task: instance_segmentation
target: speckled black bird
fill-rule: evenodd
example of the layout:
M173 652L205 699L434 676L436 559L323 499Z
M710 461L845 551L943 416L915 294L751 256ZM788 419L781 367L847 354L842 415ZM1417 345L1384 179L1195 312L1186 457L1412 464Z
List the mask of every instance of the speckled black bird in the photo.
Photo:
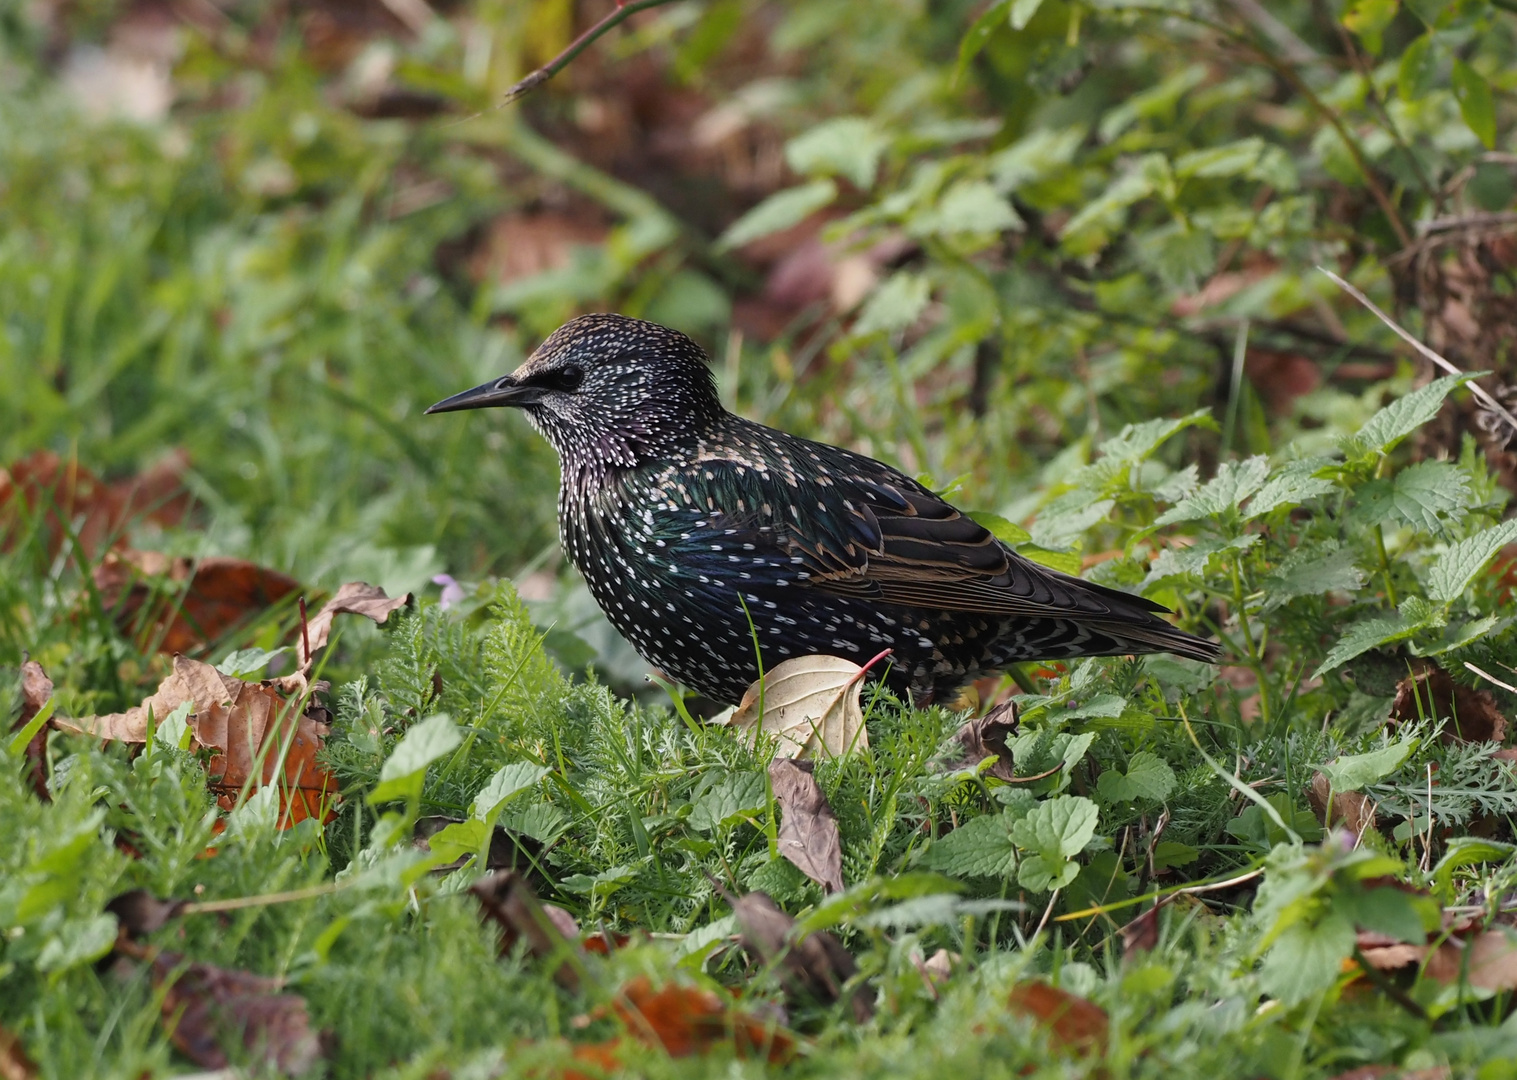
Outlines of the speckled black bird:
M1215 661L1218 648L1157 618L1167 610L1142 598L1070 577L1026 560L923 485L879 461L750 422L722 408L706 356L690 337L658 325L608 313L578 317L552 334L516 372L438 402L428 413L500 406L519 407L554 447L562 464L559 517L563 545L608 618L648 662L715 701L736 702L758 674L752 630L756 629L766 669L788 658L823 652L863 661L886 648L895 650L886 682L920 702L947 701L964 682L1018 661L1167 651L1205 661Z

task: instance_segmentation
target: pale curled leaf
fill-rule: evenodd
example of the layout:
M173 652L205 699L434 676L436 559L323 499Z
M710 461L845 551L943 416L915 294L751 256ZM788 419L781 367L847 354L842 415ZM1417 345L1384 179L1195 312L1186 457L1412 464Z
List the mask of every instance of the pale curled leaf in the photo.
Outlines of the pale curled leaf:
M841 840L836 819L813 774L814 763L777 759L770 764L769 773L775 800L779 803L782 816L778 836L779 853L828 892L843 892Z
M380 624L384 623L392 612L408 604L412 598L409 592L398 598L389 598L382 588L361 582L350 582L342 585L336 593L309 622L298 644L299 669L303 672L309 670L313 654L327 644L333 621L338 614L347 613L362 615Z
M867 668L838 657L820 655L795 658L776 666L750 686L729 724L738 728L752 728L779 736L778 758L814 756L819 746L832 757L869 746L860 701L861 682Z

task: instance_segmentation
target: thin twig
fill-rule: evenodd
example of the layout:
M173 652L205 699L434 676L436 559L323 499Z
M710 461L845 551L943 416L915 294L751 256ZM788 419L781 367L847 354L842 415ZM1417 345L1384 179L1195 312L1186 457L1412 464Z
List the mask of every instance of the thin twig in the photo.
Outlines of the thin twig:
M1048 922L1061 890L1056 888L1051 895L1049 902L1034 932L1033 937L1036 938L1043 930Z
M1517 695L1517 687L1503 681L1491 675L1487 672L1466 660L1463 665L1470 671L1509 692Z
M585 31L554 58L519 81L507 90L501 105L512 103L542 84L563 69L593 42L636 12L669 3L673 0L618 0L615 9Z
M260 895L187 903L179 910L184 915L224 912L299 901L327 895L349 887L350 881L330 883L299 889Z
M1455 375L1464 375L1463 371L1402 328L1362 292L1334 272L1320 265L1316 268L1369 310L1394 332L1421 354L1447 373ZM1470 389L1486 408L1497 414L1511 426L1513 432L1517 434L1517 419L1488 392L1476 383L1469 383Z

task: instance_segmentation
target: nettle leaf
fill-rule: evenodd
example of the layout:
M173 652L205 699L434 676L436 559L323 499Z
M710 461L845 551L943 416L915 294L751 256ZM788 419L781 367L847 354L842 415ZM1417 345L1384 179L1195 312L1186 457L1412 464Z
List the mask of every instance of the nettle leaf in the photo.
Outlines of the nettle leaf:
M1342 914L1331 913L1314 924L1299 921L1285 929L1275 941L1260 969L1260 983L1265 992L1289 1004L1299 1003L1331 987L1340 974L1343 961L1352 953L1356 939L1354 924Z
M861 190L869 190L873 185L880 158L889 141L870 120L860 117L839 117L824 122L790 140L785 147L786 161L795 172L810 176L841 175Z
M1020 816L1012 811L971 818L951 832L933 842L923 859L923 866L960 877L1005 877L1016 868L1016 849L1010 834L1011 826Z
M1433 418L1450 392L1477 377L1471 373L1442 377L1405 395L1373 415L1358 433L1342 442L1349 457L1386 453L1410 433Z
M1034 520L1030 532L1033 542L1044 548L1056 549L1069 547L1093 526L1107 519L1115 504L1113 499L1101 499L1084 506L1076 506L1088 492L1071 493L1083 497L1070 503L1062 498L1051 503Z
M1410 466L1392 478L1373 480L1360 489L1355 510L1356 518L1372 522L1401 521L1425 532L1436 534L1460 518L1469 501L1470 491L1465 473L1456 465L1445 462L1427 461Z
M1313 458L1289 463L1276 472L1250 500L1244 520L1252 520L1281 507L1295 507L1312 498L1332 492L1337 487L1332 480L1312 475L1332 462L1324 458Z
M1356 553L1351 549L1338 549L1335 541L1321 546L1294 554L1264 581L1266 598L1262 611L1267 613L1298 597L1333 592L1355 592L1363 586L1369 575L1356 564Z
M1098 250L1109 241L1111 233L1123 225L1128 207L1173 184L1168 162L1162 154L1150 154L1136 162L1130 170L1112 182L1104 192L1089 202L1067 222L1060 236L1064 245L1079 253L1090 253Z
M881 331L895 332L910 326L919 318L930 299L931 285L926 276L908 271L899 271L874 290L852 328L853 335L863 335Z
M1246 533L1225 541L1216 538L1200 540L1186 547L1163 548L1153 563L1148 574L1140 584L1140 591L1146 590L1152 585L1175 577L1198 576L1204 575L1213 557L1227 551L1245 551L1259 542L1260 538L1258 533Z
M1318 766L1319 770L1328 777L1333 791L1339 793L1356 791L1369 784L1376 783L1395 772L1419 744L1420 740L1413 737L1404 737L1370 752L1352 755L1341 755L1333 761Z
M695 801L689 819L689 824L698 831L707 832L745 820L766 806L767 794L764 777L757 773L734 773L721 779Z
M1431 567L1428 578L1428 591L1430 599L1439 604L1447 605L1458 599L1491 559L1505 546L1517 540L1517 519L1509 520L1450 546Z
M1405 640L1421 630L1442 624L1442 615L1423 598L1414 596L1404 601L1395 617L1372 618L1352 625L1329 653L1312 677L1316 678L1373 649Z
M1145 461L1166 441L1183 430L1195 426L1216 430L1216 422L1207 409L1199 409L1183 417L1160 419L1127 425L1115 436L1102 442L1096 449L1102 460L1099 464L1116 463L1131 465ZM1078 473L1072 482L1079 484Z
M741 247L755 240L794 226L812 214L833 202L837 195L837 186L831 179L821 179L810 183L776 192L755 206L730 225L717 241L715 247L720 251Z
M968 516L978 524L990 531L998 540L1009 545L1016 545L1031 539L1031 534L1020 526L1001 515L987 511L967 511Z
M1451 79L1454 94L1465 122L1488 149L1494 148L1496 137L1496 123L1494 101L1491 86L1482 75L1466 62L1456 58L1453 63Z
M1032 891L1039 892L1068 885L1079 874L1079 866L1070 860L1082 850L1094 835L1099 813L1096 803L1079 796L1059 796L1039 803L1024 817L1012 825L1011 838L1018 848L1033 853L1023 859L1018 871L1018 884Z
M1022 230L1026 225L1010 204L989 182L981 180L963 180L953 184L942 194L935 204L913 215L907 222L907 232L914 236L944 236L968 233L996 233L1008 230Z
M1038 128L1009 146L990 157L988 163L992 182L1001 193L1009 194L1022 187L1045 177L1070 163L1085 139L1086 131L1082 126L1058 130Z
M1118 770L1107 770L1100 775L1097 784L1097 791L1103 802L1110 804L1145 799L1162 803L1174 789L1176 778L1171 767L1154 753L1140 750L1131 756L1125 774Z
M1164 525L1201 519L1233 512L1245 500L1263 487L1269 471L1268 459L1261 455L1238 462L1226 462L1219 469L1217 475L1194 494L1156 519L1155 525Z

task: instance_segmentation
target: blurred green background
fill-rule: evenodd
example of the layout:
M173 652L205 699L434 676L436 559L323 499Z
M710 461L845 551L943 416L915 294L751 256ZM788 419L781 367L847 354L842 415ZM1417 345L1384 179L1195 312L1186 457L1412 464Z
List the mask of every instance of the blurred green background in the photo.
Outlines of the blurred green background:
M512 368L556 325L579 310L616 310L682 328L708 347L727 403L751 417L875 455L956 490L959 502L1030 526L1035 543L1072 561L1100 553L1089 508L1039 514L1044 492L1126 422L1211 409L1219 430L1193 428L1167 448L1167 467L1334 438L1424 373L1379 325L1311 268L1321 262L1349 275L1459 364L1512 381L1517 320L1512 115L1517 20L1501 2L1126 3L792 0L683 0L636 13L521 103L500 107L505 89L614 8L607 0L332 0L295 4L243 0L33 1L0 12L0 464L46 449L109 478L129 478L182 448L197 509L175 527L133 523L132 546L186 556L245 556L318 588L361 577L396 591L511 574L548 623L579 631L623 678L637 668L562 570L554 528L555 459L520 418L493 414L422 418L430 402ZM1513 457L1468 414L1425 436L1421 453L1456 452L1467 429L1510 483ZM38 646L41 595L11 593L3 664Z

